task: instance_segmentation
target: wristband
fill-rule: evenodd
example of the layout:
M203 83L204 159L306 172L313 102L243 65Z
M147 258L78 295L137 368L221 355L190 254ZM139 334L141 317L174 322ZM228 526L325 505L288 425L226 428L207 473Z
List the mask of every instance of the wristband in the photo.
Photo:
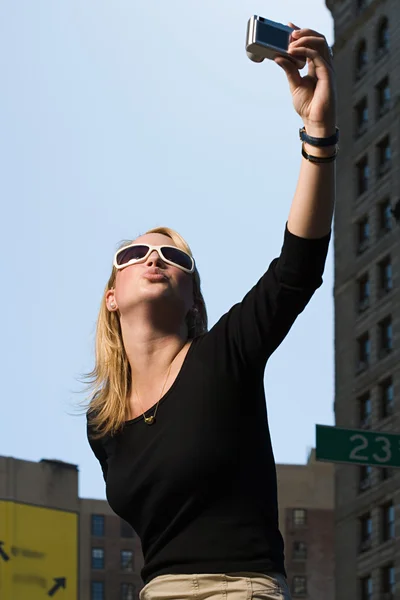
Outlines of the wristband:
M306 133L304 125L299 131L300 139L301 141L313 146L318 147L325 147L337 145L339 140L339 130L336 126L336 131L334 135L326 138L318 138L310 136Z
M334 154L330 156L326 157L318 157L311 155L306 152L304 148L304 143L302 146L302 155L303 157L311 162L321 164L326 163L330 163L335 161L338 153L338 150L336 149Z

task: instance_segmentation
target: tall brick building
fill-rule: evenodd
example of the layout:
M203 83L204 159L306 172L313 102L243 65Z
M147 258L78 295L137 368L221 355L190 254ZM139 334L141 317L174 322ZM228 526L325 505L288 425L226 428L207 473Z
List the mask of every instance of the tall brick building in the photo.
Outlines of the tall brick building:
M400 224L400 0L325 0L334 20L335 36L334 59L338 85L338 122L341 130L340 151L337 167L337 201L334 224L335 283L335 413L337 426L400 433ZM400 472L396 469L341 465L336 467L336 514L335 518L336 600L394 600L400 597ZM390 450L383 447L384 456L390 458Z

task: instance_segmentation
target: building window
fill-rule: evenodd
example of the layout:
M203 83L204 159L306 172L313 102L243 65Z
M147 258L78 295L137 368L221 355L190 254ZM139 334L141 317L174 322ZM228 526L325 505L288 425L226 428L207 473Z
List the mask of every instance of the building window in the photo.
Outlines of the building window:
M370 169L368 163L368 157L364 156L356 165L357 175L357 192L358 196L362 195L367 191L369 187L370 175Z
M123 571L127 571L131 572L133 569L133 552L130 550L122 550L121 553L121 570Z
M380 297L387 294L391 291L393 287L392 270L392 265L390 256L386 256L378 265L379 277L379 283L378 294Z
M358 338L357 343L357 372L362 372L368 368L370 361L370 344L369 333L367 332Z
M378 207L379 215L379 235L381 236L391 231L392 229L392 209L390 201L387 197L386 199L379 203Z
M381 511L382 521L381 519L382 527L382 542L385 542L394 539L395 535L395 510L394 506L392 502L391 502L382 506Z
M292 592L293 590L293 595L298 596L305 596L307 593L306 577L304 576L294 576L293 579L293 586Z
M357 250L358 254L362 253L368 248L370 237L369 221L368 216L364 216L357 224Z
M307 513L305 509L295 508L292 515L293 517L293 522L294 526L302 526L306 525L307 517Z
M123 600L135 600L135 595L134 597L135 592L134 585L131 583L122 583L121 586L121 592L120 599Z
M358 45L356 52L356 71L355 75L357 80L361 79L364 74L365 74L368 62L367 45L365 40L361 40Z
M359 397L359 406L360 428L366 428L370 427L371 423L372 413L371 398L369 392L368 392Z
M102 548L92 548L91 561L91 568L94 570L99 570L104 569L104 549Z
M370 488L372 483L372 470L371 466L367 465L362 465L361 467L360 465L359 478L359 488L360 492L362 492Z
M368 273L359 278L358 282L358 308L359 312L363 312L369 307L370 299L370 284L369 277Z
M92 581L91 584L91 600L104 600L105 597L104 592L104 582L96 581Z
M389 77L385 77L384 79L380 81L376 87L377 107L377 118L381 117L390 110L391 92L390 93Z
M369 574L368 576L361 578L360 582L361 594L361 600L372 600L373 587L372 584L372 578Z
M296 560L305 560L307 557L307 547L305 542L299 541L295 541L293 545L293 559Z
M379 323L379 358L383 358L393 350L393 334L392 321L391 317L387 317Z
M397 223L400 224L400 200L397 200L397 201L394 207L391 212L392 212L392 214Z
M377 51L377 57L378 59L389 51L389 26L388 21L385 16L380 22L378 26L377 33L377 43L376 47Z
M390 169L391 161L391 149L389 136L386 136L377 146L377 154L378 172L378 176L381 177Z
M125 520L121 519L120 520L120 534L122 538L133 538L134 536L134 532L132 527Z
M360 552L365 552L371 548L372 534L372 521L371 514L367 513L360 518Z
M384 467L379 469L380 471L381 477L381 481L385 481L393 477L393 469L389 467Z
M385 565L381 570L381 589L383 593L387 595L388 598L394 598L395 590L395 569L393 564Z
M385 380L379 385L380 399L380 414L381 418L385 418L391 416L394 411L394 390L393 381L391 377L390 377Z
M368 113L367 98L365 97L355 106L356 120L356 125L355 136L360 137L367 130L368 122Z
M360 12L365 9L368 5L368 0L356 0L356 6L357 12Z
M105 531L105 519L104 515L95 514L91 514L91 535L95 537L104 537Z

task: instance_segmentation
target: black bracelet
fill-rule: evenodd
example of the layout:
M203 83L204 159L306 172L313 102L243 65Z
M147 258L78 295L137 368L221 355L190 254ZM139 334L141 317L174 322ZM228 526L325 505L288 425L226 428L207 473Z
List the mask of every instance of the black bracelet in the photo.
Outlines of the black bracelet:
M318 138L310 136L306 133L305 126L299 130L300 140L313 146L318 147L325 147L337 145L339 140L339 130L336 126L336 133L330 137L324 138Z
M338 150L336 149L334 154L330 156L326 157L317 157L309 154L305 151L304 146L304 142L302 145L302 155L303 157L311 162L316 163L330 163L335 161L337 157L338 153Z

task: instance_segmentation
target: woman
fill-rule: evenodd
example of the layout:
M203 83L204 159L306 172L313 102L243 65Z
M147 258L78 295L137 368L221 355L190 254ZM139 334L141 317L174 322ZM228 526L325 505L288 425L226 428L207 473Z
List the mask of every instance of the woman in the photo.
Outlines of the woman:
M141 538L145 563L142 573L145 585L140 595L141 600L226 598L230 600L290 598L284 565L283 541L278 528L276 472L267 420L263 382L265 364L321 283L329 243L335 191L335 161L337 145L335 83L330 50L323 36L312 30L295 28L289 52L308 58L308 75L303 79L292 61L280 57L275 60L286 72L296 110L304 122L306 135L299 180L285 230L283 249L254 288L207 332L207 318L198 275L189 247L177 233L165 228L154 229L118 250L105 293L98 321L96 363L93 373L94 393L88 412L88 433L90 444L102 467L109 503L116 513L131 524Z

